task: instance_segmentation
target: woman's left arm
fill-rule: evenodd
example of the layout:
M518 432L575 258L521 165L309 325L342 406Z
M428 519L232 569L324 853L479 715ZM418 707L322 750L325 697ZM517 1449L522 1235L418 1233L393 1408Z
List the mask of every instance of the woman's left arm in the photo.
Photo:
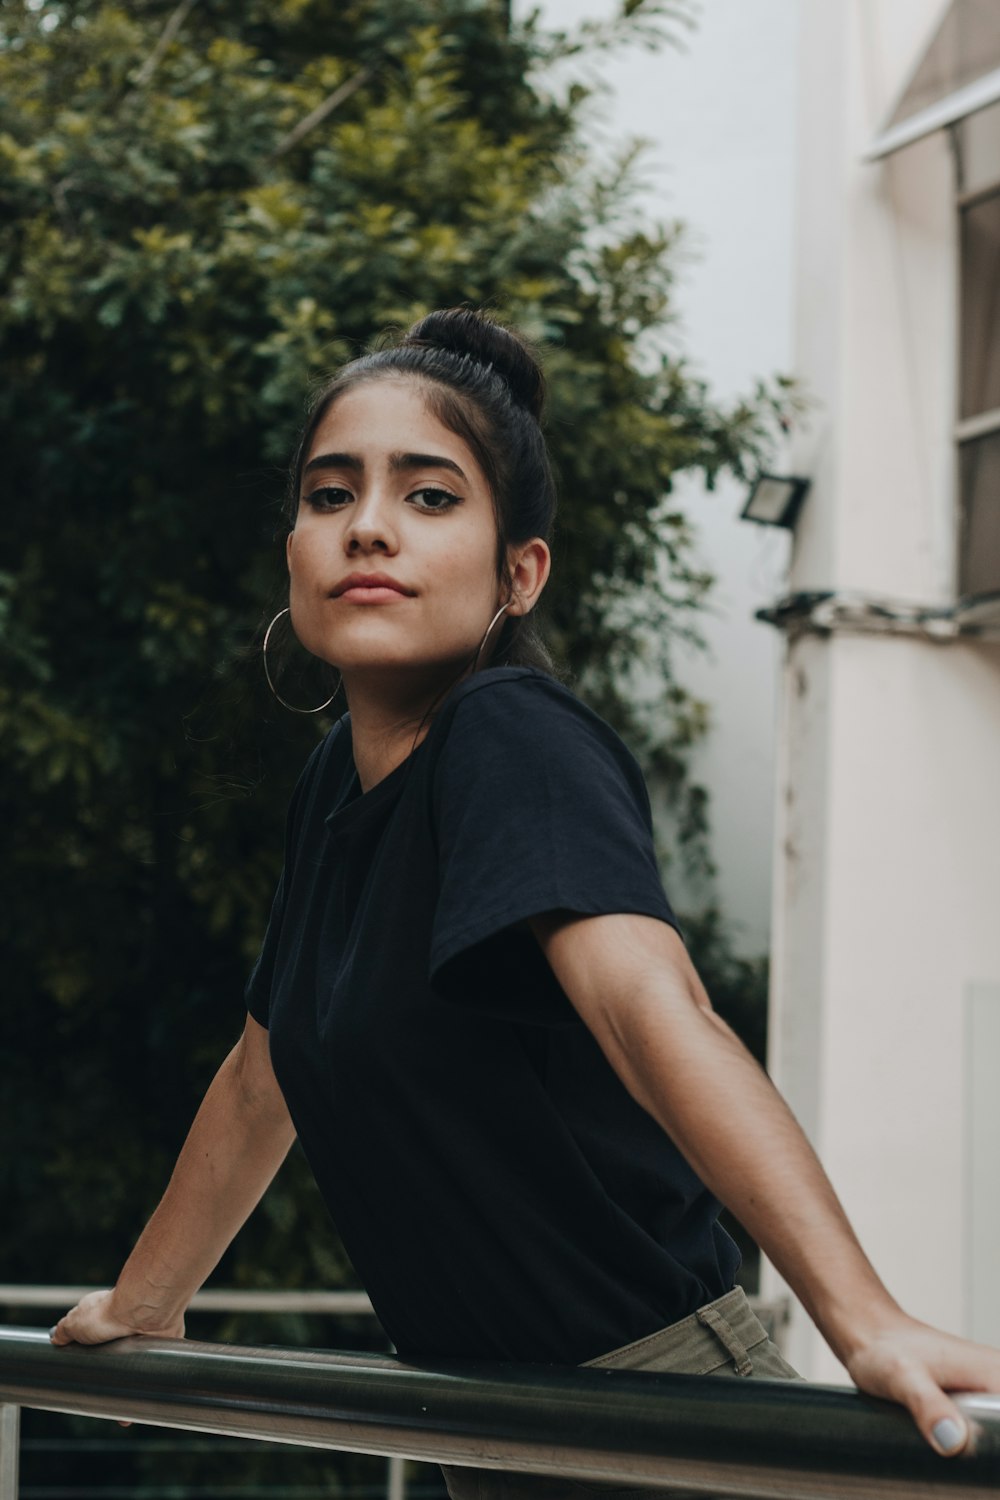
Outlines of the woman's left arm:
M582 916L552 911L530 920L532 928L559 982L632 1096L659 1122L712 1193L736 1214L794 1291L859 1388L906 1405L927 1441L940 1452L960 1452L968 1437L967 1423L945 1392L952 1390L1000 1391L1000 1351L943 1333L906 1315L885 1288L864 1253L827 1176L792 1113L760 1067L714 1010L678 934L667 923L641 915Z

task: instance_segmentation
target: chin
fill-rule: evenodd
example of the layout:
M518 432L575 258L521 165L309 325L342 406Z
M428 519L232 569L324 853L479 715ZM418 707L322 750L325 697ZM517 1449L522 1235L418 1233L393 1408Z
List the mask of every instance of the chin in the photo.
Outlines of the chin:
M392 671L435 672L456 672L472 663L481 637L423 641L413 629L399 629L395 623L391 629L338 630L335 636L329 632L307 648L345 674Z
M412 650L367 652L346 650L338 655L335 666L348 679L409 677L416 681L430 679L435 681L457 677L472 667L478 642L468 646L464 646L453 651L433 652L418 655Z

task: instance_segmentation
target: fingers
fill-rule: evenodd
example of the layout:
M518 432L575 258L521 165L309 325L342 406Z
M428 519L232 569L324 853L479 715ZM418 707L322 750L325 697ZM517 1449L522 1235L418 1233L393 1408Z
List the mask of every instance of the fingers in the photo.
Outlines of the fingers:
M50 1341L56 1345L64 1345L75 1342L88 1345L105 1342L122 1336L132 1331L109 1313L110 1290L101 1290L87 1294L49 1330Z
M49 1331L49 1341L56 1345L66 1345L73 1342L88 1342L85 1338L78 1337L80 1331L81 1313L85 1298L57 1321Z
M78 1308L74 1308L60 1319L49 1331L50 1342L61 1346L76 1342L84 1344L102 1341L88 1336L82 1319L78 1314Z
M934 1333L934 1351L926 1351L925 1359L906 1368L901 1398L910 1410L923 1436L938 1453L951 1458L967 1451L972 1441L972 1429L968 1420L947 1392L978 1391L1000 1392L1000 1355L997 1350L961 1339Z
M910 1412L923 1437L942 1456L953 1457L962 1452L970 1440L968 1423L956 1405L923 1368L911 1366L900 1372L893 1394Z
M967 1444L969 1435L967 1424L955 1408L956 1414L953 1418L949 1415L941 1417L932 1427L930 1441L944 1455L951 1456L961 1452Z
M849 1358L849 1370L858 1387L870 1394L895 1400L907 1408L927 1444L942 1456L953 1457L969 1450L974 1440L974 1428L948 1393L980 1391L1000 1393L1000 1351L944 1332L905 1316Z
M969 1429L965 1418L939 1384L935 1374L922 1362L904 1358L892 1358L880 1361L857 1377L857 1384L871 1394L898 1402L908 1410L925 1441L940 1455L952 1457L962 1452L969 1440Z
M56 1345L67 1345L74 1342L89 1342L86 1338L78 1337L75 1327L74 1316L76 1308L64 1316L49 1330L49 1341Z

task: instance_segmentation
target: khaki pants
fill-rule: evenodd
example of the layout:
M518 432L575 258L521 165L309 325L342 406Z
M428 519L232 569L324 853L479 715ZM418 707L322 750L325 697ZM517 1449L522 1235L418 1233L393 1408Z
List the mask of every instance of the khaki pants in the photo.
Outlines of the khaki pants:
M781 1380L801 1378L780 1353L749 1306L743 1290L738 1287L693 1314L642 1339L586 1362L585 1367L608 1367L621 1369ZM504 1471L441 1466L451 1500L627 1500L655 1500L668 1492L638 1486L618 1485L606 1480L593 1482ZM671 1491L669 1500L680 1500L677 1491Z

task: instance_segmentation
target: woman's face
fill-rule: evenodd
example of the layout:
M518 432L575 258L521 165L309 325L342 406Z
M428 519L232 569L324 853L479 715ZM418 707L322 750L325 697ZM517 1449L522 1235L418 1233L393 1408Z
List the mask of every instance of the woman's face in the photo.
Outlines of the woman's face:
M492 499L484 476L468 445L429 413L417 382L394 376L365 382L336 399L317 425L304 466L296 522L287 544L291 618L297 638L311 652L339 669L348 687L359 674L411 678L415 668L430 686L469 663L498 607L504 602L496 575L497 530ZM374 574L387 586L370 586Z

